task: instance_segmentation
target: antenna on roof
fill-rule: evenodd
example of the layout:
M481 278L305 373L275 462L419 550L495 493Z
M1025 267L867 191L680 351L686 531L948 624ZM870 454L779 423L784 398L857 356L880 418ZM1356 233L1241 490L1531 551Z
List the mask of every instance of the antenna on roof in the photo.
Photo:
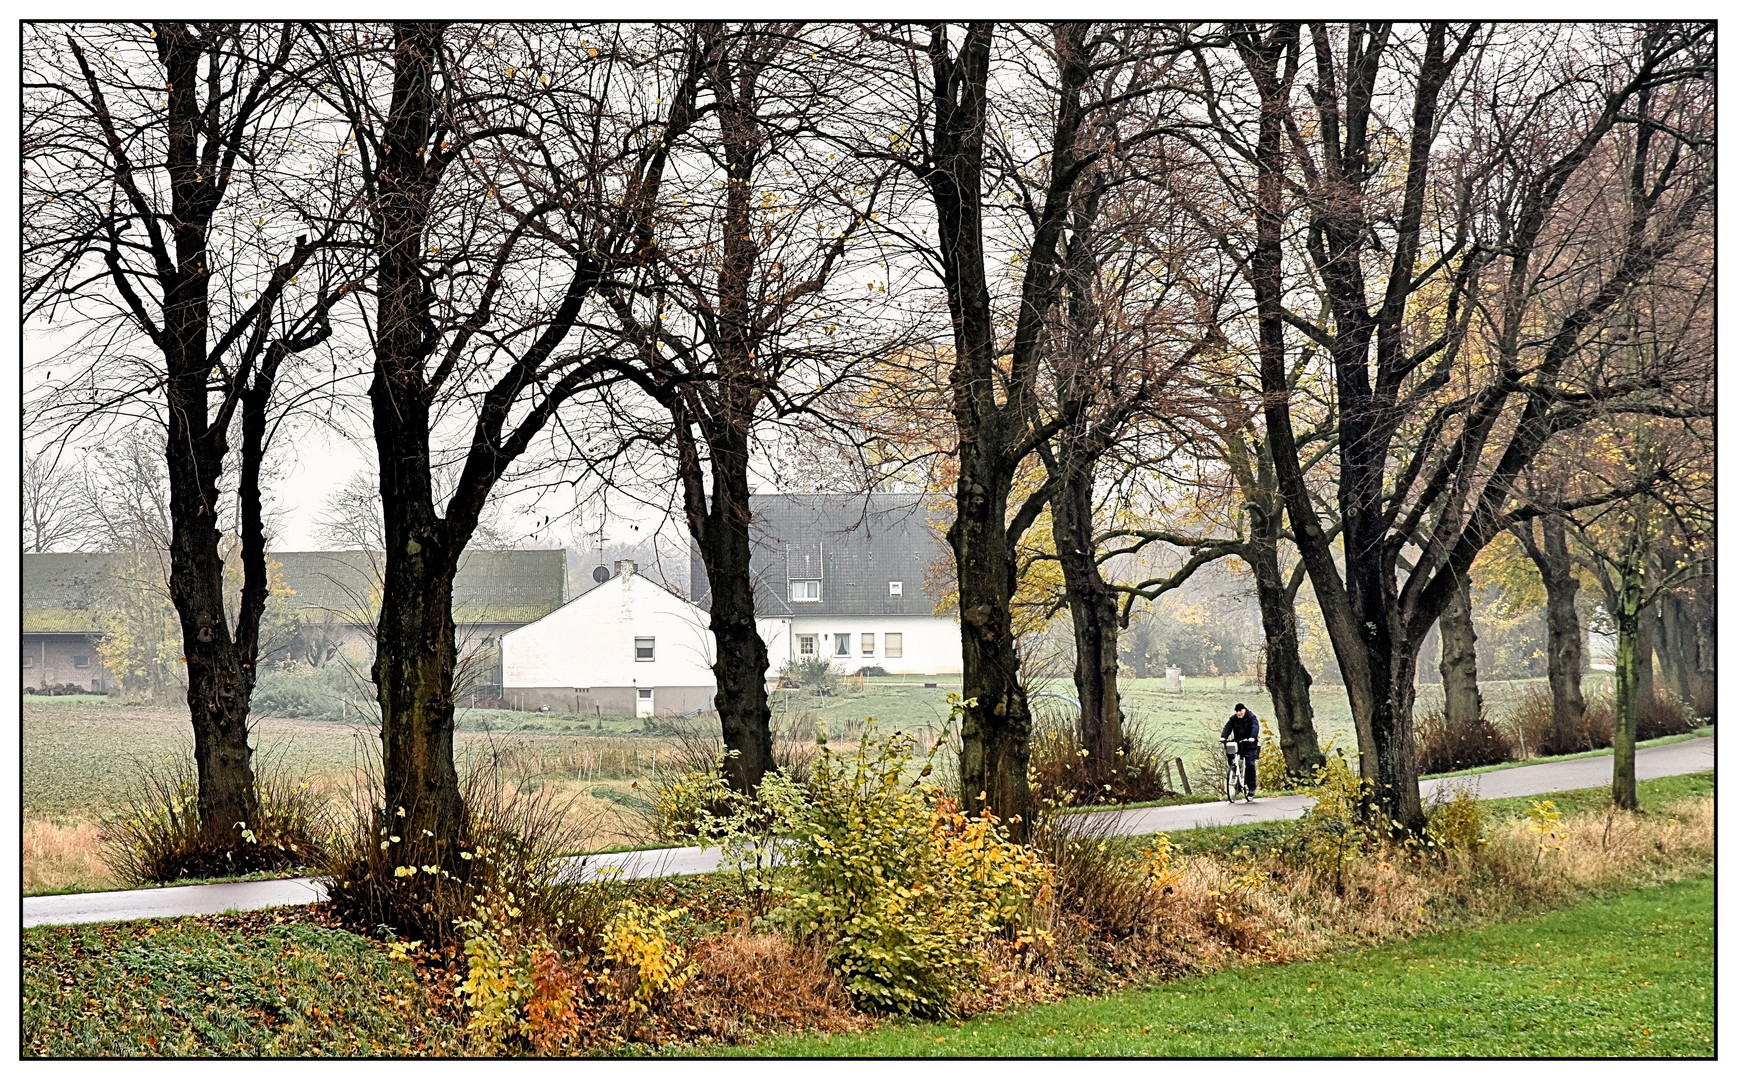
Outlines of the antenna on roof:
M599 584L606 581L611 577L611 573L608 567L600 565L593 570L592 577L594 581Z

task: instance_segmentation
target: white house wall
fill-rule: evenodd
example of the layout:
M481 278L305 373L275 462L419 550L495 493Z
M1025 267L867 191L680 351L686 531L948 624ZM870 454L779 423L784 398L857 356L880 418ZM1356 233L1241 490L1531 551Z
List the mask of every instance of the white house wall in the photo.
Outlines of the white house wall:
M636 688L654 687L656 713L688 712L707 705L716 684L711 670L713 647L707 613L635 573L613 578L544 617L501 637L503 696L519 707L533 708L543 705L572 711L633 715ZM635 660L635 638L654 638L654 660Z
M815 634L818 655L833 661L849 673L866 666L879 666L891 674L956 674L962 672L962 647L959 626L953 618L925 616L863 616L835 615L811 617L793 616L776 652L769 646L773 670L797 655L801 636ZM885 635L890 632L903 634L903 657L886 657ZM834 655L834 634L849 634L849 656ZM874 656L861 655L861 634L875 634Z

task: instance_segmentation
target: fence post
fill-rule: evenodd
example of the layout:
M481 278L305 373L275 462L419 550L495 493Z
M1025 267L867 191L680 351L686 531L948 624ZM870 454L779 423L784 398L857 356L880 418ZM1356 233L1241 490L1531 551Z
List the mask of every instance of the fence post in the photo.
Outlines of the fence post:
M1171 782L1171 775L1170 764L1167 762L1161 762L1161 766L1163 771L1163 786L1166 791L1174 793L1175 789Z
M1182 758L1178 756L1175 760L1177 768L1185 794L1192 795L1192 790L1185 769L1184 763Z

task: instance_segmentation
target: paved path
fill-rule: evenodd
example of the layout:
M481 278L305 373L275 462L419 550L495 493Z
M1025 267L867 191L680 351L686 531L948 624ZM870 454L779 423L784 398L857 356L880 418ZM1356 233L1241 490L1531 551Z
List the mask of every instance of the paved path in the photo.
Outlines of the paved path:
M305 904L324 898L322 888L310 878L277 880L23 898L23 926L35 926L161 918ZM1251 804L1206 803L1082 814L1082 820L1115 835L1135 835L1200 827L1298 818L1305 812L1310 800L1294 795L1261 798ZM1482 798L1503 798L1598 786L1610 782L1610 756L1543 763L1460 777L1428 779L1420 785L1426 801L1445 789L1472 787ZM586 856L573 860L569 873L583 880L607 876L630 879L699 874L718 869L720 858L718 851L690 847ZM1714 769L1714 737L1700 738L1637 750L1636 775L1642 780Z

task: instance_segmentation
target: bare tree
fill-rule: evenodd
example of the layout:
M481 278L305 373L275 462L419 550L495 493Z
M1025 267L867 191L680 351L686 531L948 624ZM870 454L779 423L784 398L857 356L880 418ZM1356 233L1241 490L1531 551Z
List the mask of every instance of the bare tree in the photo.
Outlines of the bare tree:
M27 454L21 478L21 491L24 543L27 552L45 552L59 550L77 550L84 542L87 530L80 513L82 491L81 478L67 470L53 454Z
M685 126L669 136L672 168L638 222L649 257L638 280L610 282L604 292L627 350L618 371L665 414L651 424L673 465L682 516L702 562L712 635L717 708L727 750L726 775L737 790L752 791L772 764L766 649L755 620L750 541L752 459L774 423L796 438L827 420L815 407L885 347L867 328L871 311L886 306L885 271L864 262L881 183L877 168L838 152L833 129L853 92L851 63L812 63L821 50L839 60L854 34L837 27L698 23L674 58ZM647 422L626 402L616 410L632 438L644 438Z
M1233 36L1257 115L1233 119L1224 110L1233 96L1211 63L1201 65L1221 145L1255 172L1252 197L1239 178L1227 190L1255 216L1244 272L1259 311L1263 412L1286 509L1347 685L1374 804L1402 829L1422 828L1411 724L1417 644L1447 605L1476 555L1498 532L1541 511L1512 499L1514 479L1554 435L1611 414L1616 403L1649 410L1651 383L1582 377L1572 363L1632 285L1696 229L1713 190L1698 91L1674 90L1670 130L1637 117L1648 94L1706 82L1711 30L1705 26L1535 30L1551 63L1513 60L1524 49L1485 50L1483 29L1433 24L1403 33L1388 24L1316 25L1303 27L1239 28ZM1291 420L1287 331L1318 345L1332 373L1338 414L1336 510L1342 528L1343 568L1311 497ZM1578 228L1599 185L1575 181L1591 161L1607 159L1617 132L1641 133L1626 224L1593 256ZM1288 222L1300 211L1308 269L1330 318L1313 321L1287 306ZM1400 153L1377 152L1376 113L1406 117ZM1542 314L1552 328L1542 341L1525 330ZM1576 273L1545 267L1553 256L1574 261ZM1295 100L1299 79L1308 80L1308 107ZM1654 139L1668 139L1673 149L1647 151ZM1597 90L1581 95L1591 70ZM1487 336L1471 339L1474 317Z
M326 314L342 292L323 253L332 209L309 185L293 150L308 98L299 92L300 30L292 26L169 22L136 26L36 24L27 30L25 98L25 314L77 336L60 358L61 380L46 374L36 400L37 424L64 437L145 405L164 423L169 505L169 586L182 629L198 781L201 830L205 844L247 859L241 823L257 819L247 719L267 590L261 480L274 414L285 405L280 376L290 358L320 346L331 333ZM226 613L218 486L239 433L236 475L244 585L235 619Z
M691 120L677 106L652 108L634 48L614 29L455 26L427 22L319 29L314 38L325 56L323 93L348 126L345 160L353 162L372 269L372 301L362 309L372 341L371 417L378 464L384 539L383 591L373 675L380 699L386 800L405 814L405 836L418 838L406 853L461 876L469 871L458 855L469 830L452 752L458 651L451 595L460 557L475 537L496 486L570 400L608 381L608 340L587 331L588 306L604 280L645 260L641 208L654 199L672 138ZM447 499L437 493L437 471L448 461L458 474ZM692 89L660 92L673 102L692 101ZM441 450L441 439L469 430L454 450ZM585 134L577 154L569 134Z

